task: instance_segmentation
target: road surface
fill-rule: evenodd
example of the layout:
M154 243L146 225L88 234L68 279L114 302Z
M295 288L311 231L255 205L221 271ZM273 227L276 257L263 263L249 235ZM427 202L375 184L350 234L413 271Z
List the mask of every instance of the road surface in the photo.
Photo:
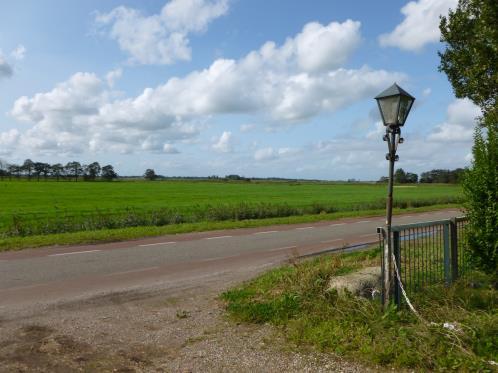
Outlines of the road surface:
M15 308L60 302L133 289L156 286L169 287L186 280L200 283L209 277L243 268L263 268L280 263L287 259L377 241L376 227L384 225L384 217L368 217L307 224L289 225L173 235L123 242L82 246L52 247L0 253L0 312ZM462 215L456 208L433 212L395 216L393 224L399 224L442 219Z

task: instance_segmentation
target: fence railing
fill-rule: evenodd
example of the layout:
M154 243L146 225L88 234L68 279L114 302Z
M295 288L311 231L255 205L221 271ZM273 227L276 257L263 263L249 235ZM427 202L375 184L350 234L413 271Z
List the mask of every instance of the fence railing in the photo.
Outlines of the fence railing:
M389 290L398 307L402 305L401 284L408 296L424 288L425 286L440 283L450 284L458 278L465 275L469 268L464 246L467 218L463 217L449 219L394 226L391 229L392 248L398 271L399 277L394 273L389 274L382 266L382 276L391 276L392 289ZM384 227L377 229L379 236L379 245L384 256L383 248L388 237Z

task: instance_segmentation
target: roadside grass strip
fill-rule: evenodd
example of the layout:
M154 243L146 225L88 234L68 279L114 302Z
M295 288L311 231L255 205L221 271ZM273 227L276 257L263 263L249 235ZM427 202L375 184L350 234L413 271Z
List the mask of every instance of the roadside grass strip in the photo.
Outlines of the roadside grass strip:
M479 371L492 371L496 369L492 364L498 360L498 316L496 280L478 272L457 282L448 288L443 285L428 286L411 297L422 317L433 322L428 324L421 321L407 309L397 310L394 305L385 312L381 309L379 301L349 295L339 296L336 291L327 290L329 280L334 276L341 276L365 267L380 265L380 250L376 248L354 253L337 253L292 263L265 273L254 279L223 293L221 297L226 303L226 310L230 318L237 322L262 324L271 323L285 336L290 348L300 349L309 346L321 351L334 353L365 364L394 369Z
M74 245L104 243L144 238L195 232L203 232L217 230L264 227L265 226L310 223L324 221L330 221L345 218L382 216L385 212L382 208L375 210L366 210L339 212L327 214L319 214L257 219L214 221L191 223L170 224L162 226L142 226L122 228L89 230L73 232L8 237L0 238L0 251L20 250L26 248L32 248L56 245ZM451 208L458 208L458 205L436 205L414 208L394 209L392 213L397 214L423 212ZM330 225L339 228L347 223L338 223Z

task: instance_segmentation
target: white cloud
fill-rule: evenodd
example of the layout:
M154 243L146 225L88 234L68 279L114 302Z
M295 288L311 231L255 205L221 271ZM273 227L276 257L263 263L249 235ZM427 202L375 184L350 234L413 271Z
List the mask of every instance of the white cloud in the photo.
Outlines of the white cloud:
M439 19L440 15L447 16L449 8L455 8L459 0L419 0L417 1L411 1L402 8L401 11L405 17L403 21L390 33L381 35L379 39L381 46L387 46L398 47L405 50L414 51L419 51L425 44L438 42L440 37L439 24Z
M447 113L447 118L445 122L440 124L435 127L435 131L428 136L429 141L450 142L454 143L463 142L471 142L473 138L473 135L476 123L476 118L481 115L481 110L468 99L457 99L448 106Z
M172 0L164 6L161 12L161 17L166 27L171 30L177 30L185 32L192 32L190 31L200 32L205 30L210 22L215 19L226 14L228 10L228 0Z
M200 130L199 124L217 115L236 113L243 113L264 116L266 122L285 125L290 123L303 122L316 115L337 110L374 95L394 81L402 81L405 75L381 70L374 70L366 66L359 69L332 68L328 70L320 70L326 66L336 66L338 59L343 62L351 52L351 47L341 40L345 39L359 39L357 22L348 21L322 26L316 23L304 26L303 31L294 38L288 38L282 47L268 41L258 50L253 51L238 60L228 59L217 59L206 69L194 71L183 77L174 77L154 88L146 88L136 97L122 98L112 90L112 85L121 73L120 69L111 72L103 79L91 73L77 73L50 91L36 94L32 97L20 97L14 105L10 113L15 119L32 123L33 127L21 134L19 140L20 147L31 151L73 153L87 150L126 153L140 151L159 152L164 151L164 144L173 144L178 141L191 142L195 140ZM327 36L314 38L317 50L328 50L332 48L336 52L329 63L324 62L326 53L312 59L321 63L304 63L300 62L299 38L308 33ZM227 132L218 141L218 151L228 150L232 134ZM330 30L335 30L339 36L336 41L328 34ZM344 52L336 46L330 47L330 42L345 45ZM204 21L198 21L194 28L200 28Z
M227 59L217 59L206 69L193 72L182 78L171 78L166 83L155 88L147 88L136 98L113 103L103 108L101 114L109 121L134 121L160 117L170 121L176 118L188 119L197 116L231 113L255 113L260 112L277 121L292 122L303 121L323 111L334 111L364 98L369 97L394 81L404 80L404 75L380 70L374 70L366 66L356 70L340 68L326 71L306 71L299 62L300 56L296 41L309 27L305 26L302 33L294 39L290 38L279 48L272 42L267 42L258 50L251 52L239 60ZM342 26L346 30L352 30L351 21L347 21L342 24L334 24L334 30ZM327 48L330 38L322 38L324 45L317 45L317 49ZM344 53L345 57L350 53L348 48ZM318 26L316 23L312 28L316 31ZM320 26L326 30L330 26Z
M165 147L164 143L197 136L198 131L195 125L174 119L162 122L163 118L144 118L137 116L133 118L127 118L125 113L121 112L117 113L113 121L106 120L105 109L113 96L112 92L108 91L102 79L91 73L76 73L68 80L59 84L49 92L39 93L30 98L24 96L16 100L10 114L17 120L35 124L31 128L18 136L18 148L41 153L57 153L72 154L86 151L97 152L106 151L126 154L139 151L168 152L172 148Z
M231 132L229 131L224 131L220 137L212 146L213 149L218 152L224 153L228 153L233 151L233 137Z
M189 34L193 32L203 32L211 21L225 14L228 10L228 0L172 0L165 4L160 13L149 16L144 15L138 10L122 6L116 8L105 14L98 13L95 19L97 24L103 27L108 33L110 38L117 41L120 48L131 56L131 62L142 64L171 64L179 60L191 60L191 50L189 44Z
M10 129L10 130L3 132L0 133L0 154L9 154L14 150L17 145L19 138L20 134L18 130L16 129Z
M298 34L294 40L299 65L305 71L324 71L337 68L345 63L347 59L356 48L361 40L360 33L361 22L348 20L342 23L332 22L328 25L324 26L319 23L315 22L308 23L300 34Z
M366 137L373 140L376 139L381 139L386 130L384 125L382 121L379 121L375 122L375 128L374 130L367 133Z
M27 51L23 44L19 44L11 53L12 58L16 59L17 60L23 60L25 57L26 51Z
M272 147L265 147L267 148L262 148L255 151L253 156L255 160L259 162L280 159L290 159L302 153L302 149L298 148L286 147L275 149Z
M254 124L242 124L239 129L241 130L239 131L244 133L253 131L256 127L256 125Z
M12 76L13 74L13 68L2 56L0 52L0 79L3 78L7 78Z
M177 149L171 144L164 144L163 148L163 152L167 154L178 154L180 153L178 149Z
M273 148L271 147L266 147L268 148L264 148L256 150L254 154L254 159L259 162L262 161L266 161L270 160L275 159L277 158L277 154Z
M117 80L119 80L122 76L123 71L121 68L117 68L117 69L110 71L106 74L106 80L108 85L112 88Z

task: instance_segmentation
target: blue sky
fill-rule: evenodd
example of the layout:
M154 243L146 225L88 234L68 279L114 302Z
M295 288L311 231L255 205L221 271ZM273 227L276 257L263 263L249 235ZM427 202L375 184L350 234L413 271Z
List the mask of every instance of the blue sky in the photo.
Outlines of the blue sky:
M26 158L54 163L72 161L112 163L121 175L142 174L146 168L154 168L157 173L173 176L241 174L245 176L375 180L386 173L385 148L374 96L395 81L418 99L404 129L405 143L399 148L400 160L398 166L417 173L435 168L453 168L469 165L474 119L480 112L470 101L455 99L445 75L437 72L439 43L438 17L456 5L456 0L431 0L374 2L356 1L210 0L128 1L25 1L3 3L0 18L0 158L8 162L21 162Z

